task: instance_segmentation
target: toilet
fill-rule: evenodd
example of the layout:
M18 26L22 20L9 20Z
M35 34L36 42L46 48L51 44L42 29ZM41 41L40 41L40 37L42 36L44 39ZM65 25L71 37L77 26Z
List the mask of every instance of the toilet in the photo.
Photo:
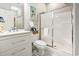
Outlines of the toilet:
M41 56L43 56L45 52L46 46L47 45L44 41L40 40L36 40L33 44L36 46L39 51L38 54Z

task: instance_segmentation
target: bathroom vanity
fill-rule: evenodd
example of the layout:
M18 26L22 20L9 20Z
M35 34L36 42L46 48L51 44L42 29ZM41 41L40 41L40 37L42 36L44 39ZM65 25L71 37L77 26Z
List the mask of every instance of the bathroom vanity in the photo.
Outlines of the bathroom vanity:
M32 54L32 47L31 44L32 46L31 37L31 32L29 31L20 31L12 32L8 32L4 31L6 32L0 33L0 56L31 56Z

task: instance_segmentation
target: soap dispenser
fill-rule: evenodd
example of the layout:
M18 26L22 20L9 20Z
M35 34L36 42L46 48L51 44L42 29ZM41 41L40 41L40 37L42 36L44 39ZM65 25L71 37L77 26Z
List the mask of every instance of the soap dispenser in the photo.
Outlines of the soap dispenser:
M0 31L1 33L4 29L3 25L1 25L0 27Z

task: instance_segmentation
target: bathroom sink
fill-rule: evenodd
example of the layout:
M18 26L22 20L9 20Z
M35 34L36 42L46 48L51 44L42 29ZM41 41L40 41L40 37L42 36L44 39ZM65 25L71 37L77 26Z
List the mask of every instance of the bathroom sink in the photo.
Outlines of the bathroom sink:
M9 35L18 34L27 32L31 32L30 31L20 30L16 31L10 31L12 32L6 31L0 32L0 36L4 36Z

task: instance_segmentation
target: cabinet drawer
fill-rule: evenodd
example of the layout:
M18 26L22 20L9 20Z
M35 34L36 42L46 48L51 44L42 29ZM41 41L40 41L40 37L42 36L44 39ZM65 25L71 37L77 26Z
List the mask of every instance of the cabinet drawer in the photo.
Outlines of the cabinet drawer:
M27 39L27 37L19 37L21 38L17 38L11 41L11 43L13 46L17 46L23 44L24 43L28 44L26 43L30 40Z
M26 45L26 48L20 51L15 54L12 55L17 56L32 56L32 45L30 44L31 45Z
M3 50L7 50L14 47L22 44L25 43L27 44L29 41L30 40L26 38L28 37L22 37L18 38L15 38L6 40L0 41L0 52L5 51Z
M21 52L16 52L18 53L12 55L16 56L27 56L28 54L28 52L27 48L25 48L21 50L19 51Z
M14 55L20 52L21 51L25 50L27 48L26 45L27 44L22 44L24 45L17 46L8 50L5 51L1 53L0 52L0 56L9 56Z
M33 50L29 47L32 47L31 44L32 43L30 37L31 39L30 35L26 36L28 35L26 34L21 35L23 34L19 35L16 35L5 37L2 38L1 36L0 41L0 57L1 55L4 56L8 56L19 55L28 55L29 51ZM30 51L30 53L31 53L31 52ZM23 54L21 54L21 53L22 53Z

